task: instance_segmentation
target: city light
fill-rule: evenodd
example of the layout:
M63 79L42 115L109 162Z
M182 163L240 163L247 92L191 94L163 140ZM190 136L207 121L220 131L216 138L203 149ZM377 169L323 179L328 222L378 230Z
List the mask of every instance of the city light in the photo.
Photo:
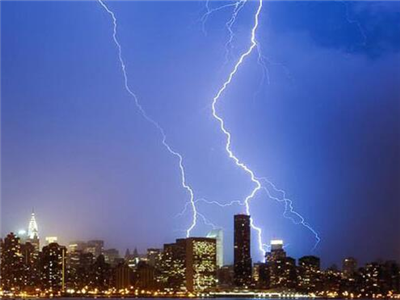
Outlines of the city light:
M271 240L270 244L273 245L283 245L283 240Z
M124 256L120 255L118 249L106 249L103 240L73 241L67 246L59 245L54 237L46 238L47 245L39 249L40 240L38 230L33 239L20 237L10 232L1 242L0 268L2 279L0 283L0 297L33 297L84 296L95 297L99 296L156 297L247 297L314 298L320 297L335 298L399 298L400 266L392 261L369 263L359 269L356 258L350 257L344 258L341 272L335 268L322 269L320 258L315 256L302 256L298 260L288 255L283 246L283 240L279 239L270 240L270 251L265 253L266 262L252 262L250 236L251 225L249 216L245 214L234 215L234 260L233 265L221 264L219 256L223 247L222 230L214 230L206 237L198 237L182 238L158 248L149 248L145 254L140 254L136 247L133 251L127 249Z
M317 3L257 0L185 1L126 1L97 0L93 1L32 1L6 1L1 4L1 97L2 167L1 183L3 204L0 241L0 299L172 299L210 298L263 299L400 299L400 244L398 240L400 133L400 6L389 1L383 5L369 2L325 1Z

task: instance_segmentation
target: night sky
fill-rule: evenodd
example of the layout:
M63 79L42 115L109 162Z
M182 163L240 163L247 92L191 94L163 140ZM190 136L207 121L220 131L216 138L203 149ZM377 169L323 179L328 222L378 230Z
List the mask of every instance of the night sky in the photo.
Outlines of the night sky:
M259 177L264 176L286 191L296 208L323 238L314 254L322 257L323 264L339 263L344 256L355 256L362 262L378 259L400 259L400 2L266 2L262 11L258 39L268 67L268 76L263 80L263 69L257 62L256 51L245 62L217 107L232 135L232 149ZM190 212L178 217L189 197L181 187L177 161L162 147L159 134L138 112L125 89L116 49L112 39L112 20L98 2L1 2L1 66L2 234L27 227L32 207L36 213L41 237L57 235L63 243L77 239L105 239L107 247L144 249L161 245L184 235L190 223ZM211 114L211 101L231 70L240 53L247 48L257 2L247 2L234 27L233 50L226 61L225 43L230 39L224 24L229 20L232 7L211 14L202 31L201 18L205 12L205 1L154 2L108 2L120 22L118 36L122 45L131 87L136 92L148 114L163 126L172 147L183 155L188 179L198 198L226 202L242 199L254 188L247 175L229 160L224 149L225 140ZM315 241L310 231L282 217L284 206L260 192L251 204L252 217L263 229L263 239L280 238L284 240L289 254L295 257L310 254ZM243 212L244 207L236 205L225 209L199 202L199 211L216 225L225 228L225 260L232 262L233 214ZM200 237L212 229L200 221L193 234ZM253 261L260 259L254 242ZM210 1L211 8L228 3Z

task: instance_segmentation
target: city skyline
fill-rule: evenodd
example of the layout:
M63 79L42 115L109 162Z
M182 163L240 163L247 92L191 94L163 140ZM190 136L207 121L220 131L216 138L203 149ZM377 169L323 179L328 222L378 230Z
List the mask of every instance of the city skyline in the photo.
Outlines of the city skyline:
M380 258L399 259L400 239L400 185L399 92L400 68L400 3L342 3L274 2L264 1L257 36L268 72L257 63L257 50L244 61L233 82L222 96L217 108L232 136L232 149L257 175L267 177L292 200L294 208L322 239L313 253L316 237L307 227L293 224L289 218L298 216L285 212L285 204L273 199L284 195L278 191L270 196L262 189L251 202L251 215L262 232L261 239L264 243L281 238L295 258L312 253L323 258L327 266L349 256L358 257L362 263ZM62 241L99 239L118 249L155 247L184 236L193 221L187 190L183 189L177 159L164 150L158 131L141 116L126 90L117 48L113 40L113 21L98 1L57 3L51 2L2 2L1 71L2 126L1 235L26 227L26 216L35 208L41 238L57 236ZM235 35L230 49L226 23L232 15L232 7L216 11L207 16L205 2L105 2L118 18L118 39L123 49L129 84L138 96L143 107L163 128L171 148L182 154L187 182L193 190L199 213L191 236L206 236L215 226L224 230L224 261L233 263L233 227L231 216L246 212L246 207L239 205L254 188L254 182L227 157L224 138L212 113L212 101L241 55L251 44L249 39L258 1L249 1L243 8L234 27ZM253 230L251 244L253 263L263 258L257 246L257 232ZM234 203L229 207L214 205L216 201L223 204ZM221 3L213 2L210 7L217 7Z
M232 245L232 249L226 249L231 245L224 245L224 238L225 234L223 229L213 229L205 235L194 236L190 238L199 239L208 238L215 239L216 265L219 268L229 265L234 266L238 273L245 277L252 278L252 265L268 260L272 250L276 253L286 253L284 249L288 248L283 239L274 238L269 241L269 247L260 260L257 255L254 261L252 258L251 239L250 216L243 214L238 214L234 216L233 226L234 230L233 235L234 244ZM119 248L106 242L108 241L93 237L86 239L81 239L75 238L67 241L63 239L61 235L44 236L39 239L39 227L37 223L35 214L32 209L27 229L21 228L15 231L11 231L16 237L20 238L21 242L27 242L32 243L37 251L43 247L53 243L57 243L65 246L68 251L74 251L83 247L94 247L89 251L96 257L101 254L111 251L111 255L115 255L119 257L130 255L130 251L133 251L135 257L142 257L148 254L148 250L161 250L164 243L156 242L153 246L145 248L139 248L136 246ZM345 263L346 259L355 257L350 254L334 262L327 260L322 260L320 266L324 268L330 268ZM233 260L225 261L226 251L233 253ZM393 260L390 258L381 257L375 259L376 261L385 260ZM246 282L238 282L237 286L246 286ZM357 263L368 263L369 261L366 262L357 260ZM177 241L184 239L184 236L177 238ZM310 251L309 255L314 254ZM0 239L6 236L0 237Z
M262 262L252 263L250 238L251 232L250 216L242 214L233 215L234 225L234 265L219 265L218 254L218 238L221 242L221 234L209 233L215 237L186 237L164 244L162 248L149 248L144 255L139 254L136 248L132 253L128 248L123 256L115 249L107 249L103 240L95 240L71 243L67 246L58 243L54 236L52 241L46 237L46 245L38 248L39 240L38 230L32 235L20 236L10 233L0 241L0 295L9 297L28 296L48 297L57 296L69 297L82 295L93 297L104 295L117 297L124 296L169 297L240 296L276 297L283 298L290 297L369 298L391 298L398 299L400 295L400 263L390 260L370 262L362 266L355 257L346 257L339 268L335 265L325 269L321 267L321 259L313 255L306 255L296 260L285 251L283 240L272 240ZM31 220L36 220L33 212Z

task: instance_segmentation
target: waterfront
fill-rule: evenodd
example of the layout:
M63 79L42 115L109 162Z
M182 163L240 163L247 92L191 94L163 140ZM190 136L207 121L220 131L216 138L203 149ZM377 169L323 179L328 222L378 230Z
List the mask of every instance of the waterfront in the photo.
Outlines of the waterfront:
M0 241L0 298L109 298L163 298L275 299L279 298L400 299L400 226L396 226L400 209L399 168L400 141L398 137L400 89L400 31L399 4L381 5L331 1L316 4L261 0L201 1L97 1L6 1L2 7L2 75L5 80L1 93L2 136L2 205Z
M232 293L229 295L213 294L201 295L201 294L189 296L170 295L160 296L145 296L141 295L136 297L132 295L125 296L121 295L122 296L92 295L79 296L61 297L58 296L54 297L43 297L27 296L23 297L17 296L18 297L0 296L0 299L41 299L48 300L56 298L60 300L77 299L104 299L113 300L128 299L143 300L148 299L161 300L176 299L178 298L184 300L196 299L215 298L222 300L226 300L233 299L237 300L256 299L263 299L267 300L280 299L302 299L306 300L319 299L338 299L336 300L355 299L350 297L331 297L317 296L301 295L293 293L278 294L274 294L250 292L246 294L242 293ZM392 295L392 297L355 297L358 299L368 300L383 299L400 299L400 295Z

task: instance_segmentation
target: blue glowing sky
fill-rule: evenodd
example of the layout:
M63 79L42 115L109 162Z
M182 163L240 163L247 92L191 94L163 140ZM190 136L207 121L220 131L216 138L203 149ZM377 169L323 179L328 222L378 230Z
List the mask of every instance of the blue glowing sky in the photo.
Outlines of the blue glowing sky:
M315 253L322 257L324 264L338 262L345 256L353 255L364 261L380 258L400 258L400 2L266 2L262 12L258 38L268 65L269 77L262 82L263 70L257 63L256 52L246 61L217 107L232 135L233 151L260 176L265 176L287 192L295 207L319 233L322 240ZM183 235L190 222L190 213L178 217L188 199L187 193L182 189L176 160L165 151L156 130L141 117L125 90L112 34L112 21L97 1L77 2L5 2L1 2L2 192L2 234L27 226L31 209L35 208L42 236L57 235L65 243L73 239L102 238L108 246L123 249L136 246L143 251L148 247L158 247ZM256 2L249 2L242 11L234 28L236 33L232 55L225 64L225 45L229 37L225 26L233 9L221 10L210 16L203 32L201 18L205 12L205 1L169 2L107 1L119 20L119 38L122 45L131 87L137 94L148 113L164 127L170 144L183 155L188 179L198 198L227 202L244 198L253 187L248 177L229 160L224 151L224 138L211 114L211 101L232 68L238 56L248 45ZM263 239L282 238L288 246L287 252L296 257L310 253L315 238L303 227L294 225L282 217L283 206L261 193L251 202L252 217L263 229ZM199 211L225 230L225 257L229 263L232 258L233 213L243 212L243 207L237 206L223 209L199 203ZM211 228L200 221L193 235L205 235ZM211 8L225 3L210 1ZM260 257L254 249L254 261Z

